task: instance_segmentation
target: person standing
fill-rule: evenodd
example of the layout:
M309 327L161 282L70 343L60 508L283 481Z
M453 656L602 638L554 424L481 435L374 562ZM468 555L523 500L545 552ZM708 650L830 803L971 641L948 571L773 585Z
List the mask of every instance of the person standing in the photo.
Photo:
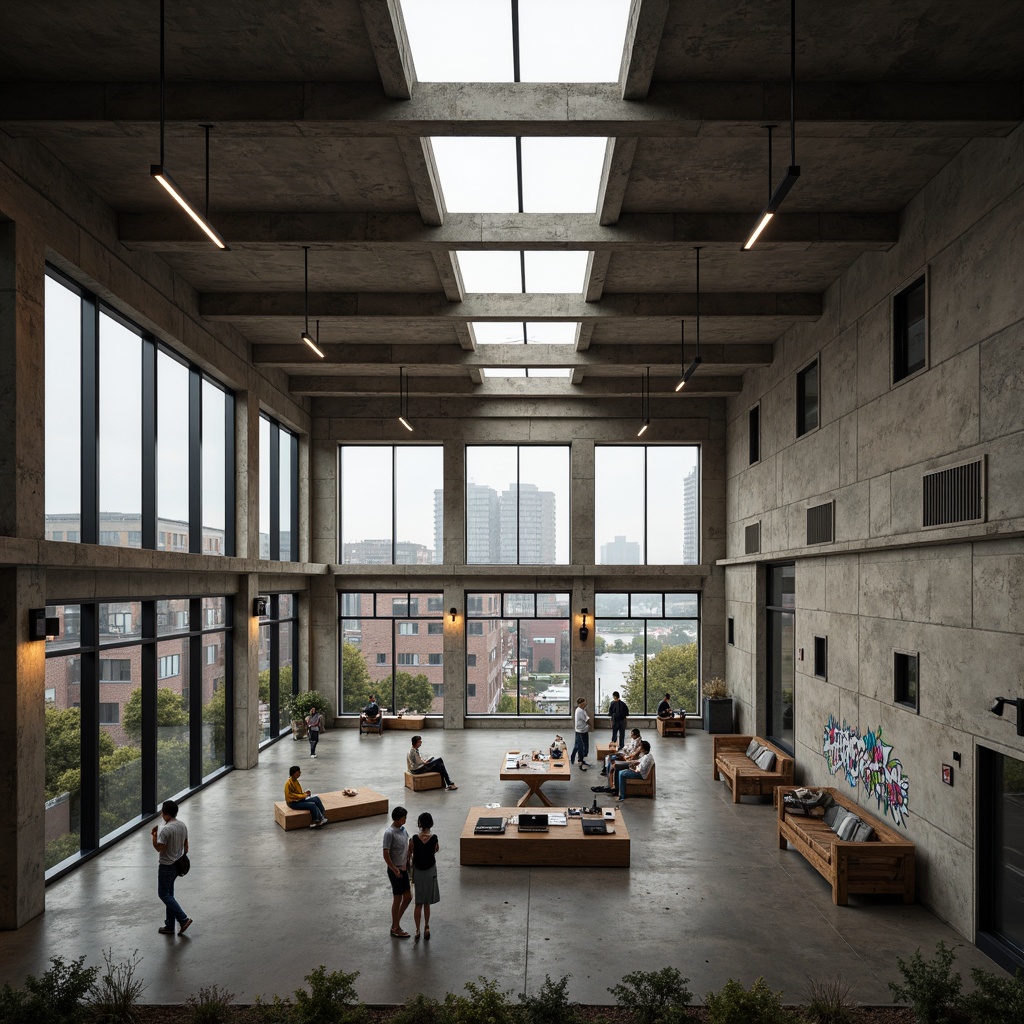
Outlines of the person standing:
M422 743L422 736L414 735L411 740L411 747L407 754L407 766L410 773L415 774L435 773L440 774L445 787L447 791L454 791L459 788L452 781L442 758L431 757L424 759L419 749Z
M608 710L611 720L612 730L611 743L617 743L620 748L626 743L626 726L629 713L628 706L621 700L619 691L613 691Z
M412 837L410 858L413 868L413 883L415 890L414 920L416 928L414 942L420 940L421 911L424 919L424 941L430 941L430 909L432 904L438 903L440 898L437 877L436 855L439 850L439 839L432 834L433 820L429 813L425 812L418 817L417 824L419 832Z
M285 782L284 793L286 805L291 809L310 811L313 820L309 828L318 828L327 824L324 806L320 797L312 794L310 790L303 790L299 781L301 770L300 766L292 765L289 770L289 779Z
M585 759L589 751L589 741L590 717L586 710L586 699L581 697L577 701L577 707L575 713L575 744L570 759L570 763L575 763L578 753L580 770L586 771L588 766Z
M177 902L174 895L174 885L178 875L177 861L189 850L187 826L177 819L178 806L172 799L162 803L161 814L164 824L160 826L154 826L151 831L152 845L159 855L158 874L158 896L165 905L166 909L164 926L158 929L158 933L173 935L175 919L179 922L179 935L184 933L193 923Z
M386 864L393 897L392 903L390 936L397 938L408 938L410 934L401 928L401 918L411 900L410 883L408 868L409 856L409 837L404 826L408 812L403 806L397 806L391 811L392 823L383 834L383 858Z
M308 732L308 737L310 745L310 754L311 758L317 758L316 749L318 742L321 729L325 726L323 717L314 706L312 707L305 720Z

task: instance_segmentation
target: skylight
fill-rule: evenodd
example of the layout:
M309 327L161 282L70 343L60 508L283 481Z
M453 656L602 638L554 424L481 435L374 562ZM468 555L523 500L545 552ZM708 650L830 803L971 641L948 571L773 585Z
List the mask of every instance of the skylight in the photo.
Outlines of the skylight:
M401 9L412 54L417 80L425 82L513 82L513 64L511 5L507 0L401 0Z
M446 208L450 212L518 212L518 196L515 145L515 138L455 137L432 137L432 146Z
M528 378L532 379L543 378L549 378L570 379L572 375L572 370L567 368L543 369L532 368L530 369L498 368L486 368L482 370L482 377L495 379L502 378Z
M467 293L519 293L524 291L519 251L458 251L456 255ZM524 254L525 270L525 291L529 293L554 293L583 294L588 252L540 251L529 251Z
M574 344L578 322L526 322L527 343L548 344ZM523 322L471 322L477 344L523 344Z

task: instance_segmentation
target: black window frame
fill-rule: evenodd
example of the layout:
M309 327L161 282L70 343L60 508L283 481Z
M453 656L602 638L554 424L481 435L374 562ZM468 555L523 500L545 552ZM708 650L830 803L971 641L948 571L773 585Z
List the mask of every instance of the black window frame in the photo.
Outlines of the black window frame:
M895 705L912 710L916 714L920 714L920 653L897 649L893 651L893 700ZM911 684L914 690L911 694Z
M928 273L923 273L892 296L892 382L893 386L913 377L927 369L929 354ZM911 363L911 345L910 332L919 322L921 326L921 351L919 359ZM919 293L921 302L921 316L910 322L910 305Z
M827 680L828 676L828 643L827 636L814 635L812 641L812 673L815 678Z
M760 430L760 402L748 409L748 465L754 465L761 461L760 449L761 445Z
M821 388L820 361L817 356L805 364L796 374L796 436L801 437L818 429L821 421ZM809 403L808 379L813 372L814 383L813 406Z
M299 562L299 530L298 435L286 427L270 414L260 411L260 419L269 423L269 510L268 560ZM283 552L281 542L282 536L280 516L282 498L287 498L289 507L291 527L289 533L287 550ZM290 480L286 482L287 490L283 490L280 469L280 453L282 443L290 447Z

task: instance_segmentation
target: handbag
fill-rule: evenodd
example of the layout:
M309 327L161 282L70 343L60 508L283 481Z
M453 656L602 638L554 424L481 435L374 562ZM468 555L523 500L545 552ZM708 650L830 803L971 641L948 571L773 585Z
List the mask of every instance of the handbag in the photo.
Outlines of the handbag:
M190 870L190 861L187 854L183 854L180 858L174 862L174 865L178 876L186 875Z

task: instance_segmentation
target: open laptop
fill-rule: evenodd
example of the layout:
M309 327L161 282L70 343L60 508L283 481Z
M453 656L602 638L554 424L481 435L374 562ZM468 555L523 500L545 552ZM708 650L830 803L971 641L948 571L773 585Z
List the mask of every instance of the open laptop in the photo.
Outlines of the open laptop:
M518 817L518 830L520 833L525 832L547 832L549 829L549 820L547 814L528 814L520 813Z
M504 834L506 826L505 817L479 817L474 830L474 834Z
M606 822L603 818L599 819L591 819L583 818L581 822L584 835L608 835Z

